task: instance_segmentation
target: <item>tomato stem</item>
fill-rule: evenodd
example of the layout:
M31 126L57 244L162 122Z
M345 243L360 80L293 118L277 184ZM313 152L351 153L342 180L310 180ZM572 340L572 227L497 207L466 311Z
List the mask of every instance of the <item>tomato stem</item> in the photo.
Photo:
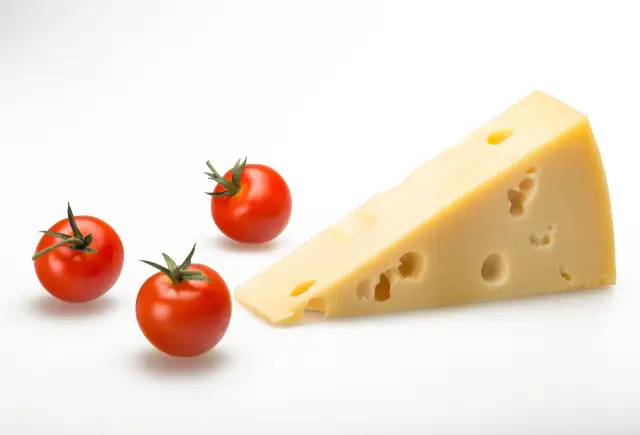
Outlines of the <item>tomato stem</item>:
M226 190L219 192L204 192L211 196L232 196L238 193L241 189L241 182L240 184L241 177L246 165L247 157L244 161L238 160L232 170L232 180L229 180L220 175L208 160L206 163L211 172L205 172L206 175L212 180L222 185Z
M154 268L167 275L175 285L183 281L212 281L199 270L189 270L193 256L195 252L196 244L194 244L190 252L180 266L168 255L164 253L161 253L167 265L166 267L150 261L144 260L139 260L142 262Z
M46 248L32 256L32 261L43 255L65 245L70 244L72 248L79 249L83 244L82 240L74 237L70 237Z
M94 253L98 251L89 247L93 240L93 235L90 233L85 236L83 236L78 227L69 202L68 204L67 211L67 217L73 233L73 236L57 232L49 231L39 231L42 233L57 238L62 239L62 241L48 247L39 252L35 253L32 257L32 261L45 254L65 245L70 245L69 247L73 249L89 253Z
M74 214L73 213L69 201L68 203L67 214L69 223L72 229L73 234L75 238L81 239L83 238L82 234L79 229L75 220Z

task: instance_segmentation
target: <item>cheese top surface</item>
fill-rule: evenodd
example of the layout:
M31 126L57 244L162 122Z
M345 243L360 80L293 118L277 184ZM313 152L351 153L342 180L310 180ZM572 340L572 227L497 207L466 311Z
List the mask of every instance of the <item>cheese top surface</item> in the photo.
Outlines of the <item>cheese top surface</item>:
M615 284L615 261L612 224L607 184L598 149L585 115L547 94L534 92L476 130L459 143L414 170L399 184L386 192L376 194L341 220L320 233L255 277L237 288L234 294L243 304L273 324L301 321L305 310L323 311L327 317L369 314L509 298Z

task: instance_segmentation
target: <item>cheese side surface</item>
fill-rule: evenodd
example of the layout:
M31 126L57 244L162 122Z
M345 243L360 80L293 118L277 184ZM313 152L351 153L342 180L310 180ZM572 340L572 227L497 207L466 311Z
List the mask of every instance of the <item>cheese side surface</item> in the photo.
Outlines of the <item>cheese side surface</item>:
M235 296L242 304L273 324L286 324L303 320L304 310L322 311L326 317L363 315L530 296L614 285L616 280L614 238L608 187L599 151L587 116L543 92L533 92L473 132L462 141L411 172L401 183L386 192L376 194L341 220L318 234L252 279L235 289Z

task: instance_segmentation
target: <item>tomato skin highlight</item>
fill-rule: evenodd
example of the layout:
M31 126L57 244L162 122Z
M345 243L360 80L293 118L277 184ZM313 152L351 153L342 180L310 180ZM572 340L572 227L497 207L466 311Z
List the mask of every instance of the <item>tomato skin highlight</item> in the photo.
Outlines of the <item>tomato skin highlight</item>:
M99 298L111 289L117 281L122 271L124 262L124 251L122 241L114 229L104 221L92 216L75 216L76 222L78 227L83 234L93 234L93 240L90 247L98 251L92 253L75 250L65 246L57 248L34 260L35 271L39 281L47 292L53 296L65 302L80 303L85 302ZM54 237L46 234L41 237L36 249L37 253L61 241ZM73 235L68 219L63 219L52 226L49 231Z
M269 166L258 164L246 164L240 179L240 192L230 196L213 196L211 200L211 212L213 220L222 233L237 242L258 244L265 243L274 239L282 233L290 220L292 208L292 202L290 190L286 182L281 175ZM213 192L222 192L226 189L221 184L217 184ZM223 175L227 180L232 180L232 169Z
M232 310L231 294L223 278L214 270L202 264L191 264L187 270L198 270L211 281L183 281L175 284L165 273L157 272L146 280L139 290L136 301L136 318L142 332L149 342L159 350L171 356L184 357L193 357L204 353L215 347L224 336L229 326Z

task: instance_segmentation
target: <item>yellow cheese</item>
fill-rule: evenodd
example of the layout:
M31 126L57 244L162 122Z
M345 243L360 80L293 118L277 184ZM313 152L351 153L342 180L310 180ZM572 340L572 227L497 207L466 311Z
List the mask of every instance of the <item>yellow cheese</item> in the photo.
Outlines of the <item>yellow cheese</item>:
M377 194L339 222L331 226L234 291L237 299L253 311L274 324L301 321L305 310L323 311L326 317L363 315L512 298L613 285L616 279L613 228L607 183L598 148L586 116L547 94L535 91L472 133L464 140L411 172L405 180L389 191Z

